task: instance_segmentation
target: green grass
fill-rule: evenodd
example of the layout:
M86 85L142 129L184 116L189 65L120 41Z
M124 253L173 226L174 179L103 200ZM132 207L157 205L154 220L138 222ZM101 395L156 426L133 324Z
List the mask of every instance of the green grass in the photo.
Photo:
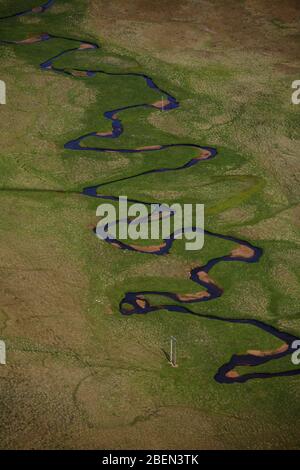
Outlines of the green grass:
M187 315L162 311L143 316L121 317L118 304L127 291L155 290L189 293L201 290L187 278L191 266L203 265L211 258L228 254L234 247L233 243L208 237L201 252L185 252L183 241L175 244L171 254L163 258L118 250L98 240L87 225L98 222L95 213L99 201L79 195L83 187L115 180L164 166L175 168L194 156L196 151L178 148L157 152L126 155L64 150L63 143L89 132L110 130L110 122L103 118L104 111L137 103L152 103L161 98L139 78L98 75L90 79L69 77L39 70L39 64L69 46L69 41L56 39L33 45L1 47L5 58L1 73L8 78L9 91L14 98L1 113L8 113L14 124L1 139L4 148L0 153L2 215L0 229L3 242L14 246L8 261L18 260L19 253L25 253L25 267L32 269L54 263L52 281L70 265L65 277L66 284L76 273L85 290L71 283L69 296L74 298L89 335L78 347L56 330L55 316L68 320L74 306L71 302L60 309L61 298L52 300L52 291L40 289L45 297L45 313L54 319L49 334L54 331L58 338L50 345L26 328L27 316L23 320L25 325L6 330L6 308L0 315L1 337L6 337L16 365L27 359L29 353L37 353L32 364L39 373L40 361L55 375L54 361L67 368L65 375L71 378L76 364L81 373L97 374L98 368L109 367L114 378L124 369L129 375L120 378L120 387L111 385L109 374L97 379L96 398L91 394L95 411L95 433L102 429L102 421L121 429L145 414L144 403L152 407L190 407L222 421L212 432L228 447L278 447L282 444L280 432L290 425L284 445L293 447L300 443L294 419L299 413L298 378L273 379L226 386L213 381L216 370L234 354L243 353L248 349L275 349L280 344L272 337L252 326L228 324ZM117 140L88 138L81 144L130 148L141 146L184 142L217 147L218 157L184 171L149 175L104 186L98 192L154 202L205 203L206 229L244 238L264 249L261 262L254 264L236 262L219 264L209 273L225 292L219 300L189 305L197 313L207 313L236 318L255 318L281 328L283 320L293 323L288 331L300 335L297 285L291 290L291 280L300 276L293 237L279 240L275 237L276 223L261 233L255 227L294 205L296 200L292 167L283 167L281 176L272 167L282 149L274 140L274 133L291 139L296 138L297 111L286 106L281 77L273 76L270 84L263 56L240 58L240 68L226 57L222 63L213 60L200 66L170 63L138 51L134 53L118 44L110 44L100 36L101 50L74 53L58 60L54 65L66 68L95 68L116 72L141 72L149 74L158 85L179 99L181 107L169 113L146 109L125 111L121 116L125 133ZM15 40L43 32L99 42L98 34L82 22L86 1L60 1L72 14L48 10L36 23L28 23L23 19L12 19L2 24L1 39ZM178 369L170 368L160 348L167 348L170 334L178 338ZM293 367L287 359L259 367L257 371L280 370ZM72 402L69 413L76 412L80 423L86 423L87 410ZM240 217L222 218L229 210L243 210L250 216L245 223ZM3 1L0 15L19 8ZM41 439L39 445L65 446L65 442L54 442ZM255 89L247 88L253 79L253 64L257 61ZM233 415L237 417L231 432L227 434L227 421ZM29 303L29 316L40 313L37 305ZM246 420L252 420L255 426L241 430ZM290 215L286 224L291 231L295 223ZM22 7L35 6L35 2L23 0ZM5 440L9 448L15 442L12 435ZM162 303L160 296L151 296L151 302ZM72 393L66 389L63 395L68 402ZM37 317L36 322L42 327L46 319ZM18 406L15 427L22 415ZM20 282L12 277L12 290ZM254 228L253 237L248 235L249 226ZM244 88L250 93L241 99ZM281 264L286 271L275 271Z

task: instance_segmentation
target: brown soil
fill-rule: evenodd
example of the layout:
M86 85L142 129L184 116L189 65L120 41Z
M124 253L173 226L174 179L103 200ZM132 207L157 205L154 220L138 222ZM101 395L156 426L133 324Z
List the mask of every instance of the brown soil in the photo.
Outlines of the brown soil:
M292 60L299 56L298 40L295 27L294 38L289 29L299 21L300 4L298 0L248 0L242 3L236 0L218 1L210 1L176 0L172 2L157 0L134 0L130 1L116 0L108 3L103 0L90 0L91 22L96 30L113 42L121 42L123 46L128 48L153 52L169 61L172 54L181 53L188 59L193 60L193 51L198 58L207 48L206 43L208 38L216 52L220 48L228 49L233 48L242 50L249 53L273 54L275 50L277 56L283 56ZM274 19L281 21L286 28L281 28L273 24ZM114 21L115 27L110 27ZM208 52L214 55L214 50Z
M169 105L170 103L170 101L165 99L166 100L160 100L153 103L152 102L152 106L157 108L161 109Z
M197 275L198 275L199 279L204 282L216 285L215 281L204 271L199 271Z
M32 12L35 13L41 13L43 10L44 9L40 6L32 8Z
M278 348L274 350L268 350L264 351L256 350L247 350L247 353L252 355L254 356L261 357L273 355L276 355L286 351L289 347L288 344L284 343L283 345Z
M141 150L139 151L146 150L157 150L161 148L161 146L159 145L154 145L152 146L146 146L137 148L136 150Z
M144 308L146 307L146 301L144 299L140 298L136 298L136 302L139 307Z
M115 247L120 249L120 245L118 243L114 242L112 242L111 245Z
M71 73L73 76L78 77L85 77L87 76L87 72L83 71L72 70Z
M243 245L239 245L239 246L231 251L230 254L231 257L240 257L244 258L249 259L253 257L255 253L253 249L247 246Z
M42 41L42 37L41 35L37 35L26 39L18 41L16 41L16 44L31 44Z
M131 244L133 245L128 245L132 248L133 248L138 251L143 252L149 252L149 253L158 251L161 248L165 247L165 244L161 244L156 246L143 246L135 245Z
M79 49L94 49L94 46L90 44L86 43L82 43L79 47Z
M103 137L112 135L112 132L97 132L96 134L97 136L101 136Z
M200 291L200 292L192 294L176 294L177 299L184 302L185 301L198 300L202 298L206 298L210 297L210 294L208 292L204 291Z
M226 376L226 377L230 378L234 378L239 377L239 376L238 372L234 371L235 370L231 370L229 371L225 374Z
M204 160L210 157L211 156L211 152L207 150L202 150L199 155L200 156L195 157L196 160Z

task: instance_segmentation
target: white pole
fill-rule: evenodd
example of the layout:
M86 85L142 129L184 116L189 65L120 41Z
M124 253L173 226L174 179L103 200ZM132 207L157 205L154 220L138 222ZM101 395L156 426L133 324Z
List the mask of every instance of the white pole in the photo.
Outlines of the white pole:
M0 104L6 104L6 85L4 81L2 80L0 80Z
M173 365L175 368L177 364L176 361L176 338L174 338L174 354L173 361Z
M175 366L176 368L176 341L177 341L175 337L173 336L171 336L171 340L170 347L171 345L170 356L170 362L174 368Z
M4 341L0 340L0 364L5 365L6 363L6 346Z

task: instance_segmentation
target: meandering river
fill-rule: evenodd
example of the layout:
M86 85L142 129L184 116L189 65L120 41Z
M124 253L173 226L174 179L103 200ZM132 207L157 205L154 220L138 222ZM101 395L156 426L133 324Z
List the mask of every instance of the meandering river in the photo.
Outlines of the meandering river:
M220 366L215 375L215 380L221 383L245 382L251 379L262 379L283 376L300 375L300 369L295 369L273 372L249 372L242 374L235 369L244 366L249 368L267 363L271 366L274 361L294 353L293 342L299 338L261 321L249 318L229 318L223 315L215 315L195 312L190 308L191 304L215 300L223 294L223 289L214 280L211 274L212 267L225 262L258 263L263 253L262 249L245 240L232 236L212 232L204 229L205 236L227 240L235 243L236 247L229 253L220 257L213 258L203 265L190 270L190 280L201 287L200 291L193 294L182 294L166 291L155 291L149 290L133 292L126 292L119 305L121 315L146 314L160 310L196 316L212 321L243 324L262 330L280 340L282 344L279 348L273 351L248 351L244 354L234 354L227 363ZM66 39L73 46L64 50L40 64L41 69L53 73L59 73L68 76L92 78L98 74L139 77L145 84L156 92L160 100L153 103L143 103L107 111L103 114L111 123L111 132L91 132L67 142L64 147L72 151L115 152L123 153L160 152L171 147L180 147L188 153L188 149L198 150L198 155L192 158L188 157L184 164L175 168L163 167L139 173L135 175L118 180L122 181L135 178L141 178L154 172L159 179L159 173L183 171L195 165L204 165L207 160L216 158L217 152L216 148L186 143L165 145L160 144L136 148L113 148L108 145L103 145L90 147L84 143L87 138L94 137L103 142L108 142L112 139L117 139L124 131L120 115L125 110L140 108L150 108L167 111L177 108L179 104L177 99L162 89L148 75L141 73L114 73L101 70L73 69L62 68L55 65L56 59L76 51L85 51L98 48L97 44L87 41L43 33L18 41L0 40L0 44L7 45L30 46L30 44L57 39ZM160 244L149 248L122 242L111 237L105 241L118 249L127 250L139 252L141 256L159 256L168 254L176 240L174 233L170 238L165 240ZM83 188L82 194L87 197L117 201L120 195L107 195L101 194L101 188L117 181L113 181ZM55 0L50 0L45 3L34 8L1 17L1 21L29 14L42 14L54 4ZM152 305L149 298L152 294L162 299L159 304ZM158 201L135 201L149 205Z

